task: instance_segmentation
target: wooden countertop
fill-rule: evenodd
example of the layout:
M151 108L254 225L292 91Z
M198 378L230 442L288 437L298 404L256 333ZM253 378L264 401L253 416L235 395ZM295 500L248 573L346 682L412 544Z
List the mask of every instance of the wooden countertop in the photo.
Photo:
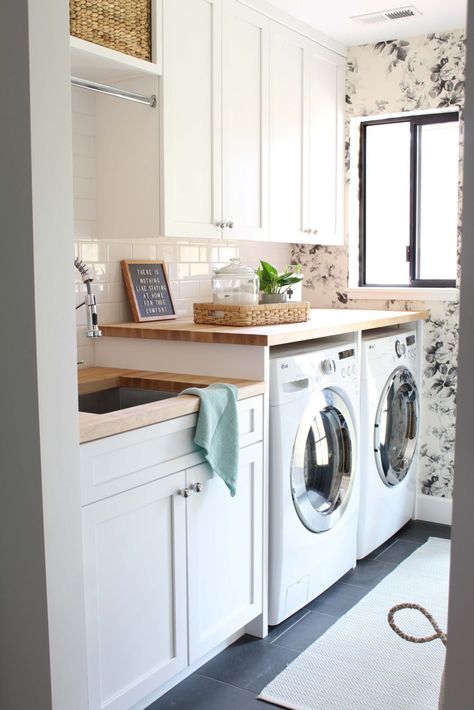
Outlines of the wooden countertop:
M243 327L197 325L189 317L168 321L159 321L139 323L124 323L100 326L104 336L195 342L271 346L313 339L427 319L429 311L391 311L344 309L311 309L309 321L301 323L269 326Z
M179 392L188 387L205 387L216 382L223 382L235 385L238 389L238 400L264 393L266 384L257 381L228 378L191 375L105 367L89 367L78 370L78 390L80 395L121 386L126 386L144 389L153 389L170 392ZM79 413L80 444L197 412L200 404L199 398L191 395L185 395L104 414Z

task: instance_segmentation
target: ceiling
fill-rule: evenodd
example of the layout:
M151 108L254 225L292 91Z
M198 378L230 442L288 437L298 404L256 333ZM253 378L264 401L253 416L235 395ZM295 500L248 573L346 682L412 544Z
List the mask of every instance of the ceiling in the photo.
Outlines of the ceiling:
M394 0L271 0L272 4L312 26L347 46L351 46L390 39L403 39L433 32L462 28L466 26L467 0L409 0L405 3ZM413 17L366 24L350 19L353 15L360 15L413 6L423 14Z

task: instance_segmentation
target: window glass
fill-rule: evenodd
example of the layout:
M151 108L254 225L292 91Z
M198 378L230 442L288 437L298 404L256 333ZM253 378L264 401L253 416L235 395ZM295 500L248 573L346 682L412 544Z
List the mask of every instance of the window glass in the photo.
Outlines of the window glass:
M459 120L457 110L438 114L414 115L405 114L398 119L383 119L362 123L362 137L360 162L361 174L360 286L455 286L457 267L458 184L459 162Z
M457 267L457 226L458 192L459 130L458 122L421 125L419 129L418 214L417 225L417 276L421 279L455 279Z
M365 219L366 227L365 237L366 259L366 284L383 285L409 285L409 265L406 260L406 247L409 242L410 208L410 197L408 187L410 183L410 123L390 123L367 126L366 137L366 185L365 189L366 205Z

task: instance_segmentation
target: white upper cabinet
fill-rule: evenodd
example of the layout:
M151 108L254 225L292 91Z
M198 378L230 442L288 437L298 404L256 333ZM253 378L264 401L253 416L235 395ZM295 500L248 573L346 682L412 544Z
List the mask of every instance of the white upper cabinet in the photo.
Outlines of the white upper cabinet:
M270 240L275 241L327 244L343 244L343 164L344 130L343 116L344 106L344 58L299 34L276 23L271 23L270 66Z
M233 0L164 0L164 70L162 104L163 127L162 228L165 236L184 237L218 237L244 239L264 239L267 235L268 206L266 185L268 166L267 153L268 21L265 17Z
M304 217L303 208L304 174L306 170L304 142L305 84L305 54L306 40L303 36L276 23L271 23L270 70L270 235L270 241L297 242L303 241Z
M244 6L235 0L224 2L223 20L222 97L223 137L223 222L232 222L233 228L224 227L224 236L228 238L263 240L268 236L268 190L267 186L268 172L268 82L269 20L262 15Z
M164 36L163 43L162 124L162 231L164 236L185 237L221 237L221 229L218 225L222 219L221 89L221 50L222 0L165 0L163 11Z
M321 244L343 244L344 130L344 105L345 61L342 57L320 46L313 42L309 42L307 52L308 75L307 149L308 161L307 186L304 193L306 201L305 214L305 241Z

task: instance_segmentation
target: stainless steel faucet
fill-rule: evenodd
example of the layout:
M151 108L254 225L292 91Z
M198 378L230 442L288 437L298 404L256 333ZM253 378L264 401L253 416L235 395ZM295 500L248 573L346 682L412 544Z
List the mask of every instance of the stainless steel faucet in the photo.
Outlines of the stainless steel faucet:
M76 305L76 310L85 305L87 313L87 327L86 336L90 338L100 337L102 334L98 324L98 319L96 305L96 299L91 288L92 277L90 275L88 267L80 260L76 257L74 261L75 266L81 274L83 282L86 285L87 293L84 301L77 306Z

